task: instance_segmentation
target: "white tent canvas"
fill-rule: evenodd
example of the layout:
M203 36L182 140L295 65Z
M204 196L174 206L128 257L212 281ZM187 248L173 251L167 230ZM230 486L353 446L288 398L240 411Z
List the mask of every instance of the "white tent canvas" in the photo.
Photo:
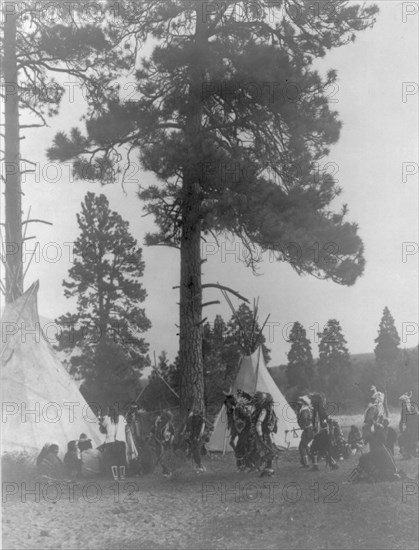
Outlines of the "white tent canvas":
M65 452L69 441L78 439L81 433L85 433L92 441L93 447L103 443L104 437L100 432L97 418L86 402L76 385L57 357L55 352L42 331L38 316L37 295L39 284L35 283L19 298L5 307L1 323L1 397L2 401L1 418L1 453L13 451L25 451L31 454L37 454L46 442L59 444L60 454Z
M231 391L241 390L252 395L257 391L269 393L273 396L274 408L278 421L278 429L276 434L273 434L273 440L278 447L285 448L297 447L300 440L296 415L288 403L275 383L265 364L261 347L259 347L252 355L242 357L239 369ZM225 405L224 404L216 419L214 426L214 430L207 446L210 451L229 452L233 450L229 444L230 434L227 425L227 417Z

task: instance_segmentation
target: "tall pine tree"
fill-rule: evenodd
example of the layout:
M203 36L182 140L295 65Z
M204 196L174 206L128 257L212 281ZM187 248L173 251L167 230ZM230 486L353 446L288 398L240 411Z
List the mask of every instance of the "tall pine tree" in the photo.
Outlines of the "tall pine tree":
M329 401L333 401L339 409L350 398L351 392L351 376L352 372L351 361L345 338L344 338L340 324L336 319L330 319L322 332L317 335L320 337L319 348L319 357L317 365L318 369L318 378L320 387L327 397Z
M231 381L228 376L229 371L228 356L226 342L226 335L227 327L221 315L216 315L213 324L208 323L204 324L203 339L204 384L205 386L205 404L208 415L215 413L218 410L223 398L223 391L228 390Z
M394 402L397 398L395 384L397 377L397 368L401 358L401 351L399 347L400 343L400 338L394 323L394 319L391 314L387 306L383 309L383 314L379 326L378 335L375 340L376 346L374 350L375 356L375 373L377 386L381 386L389 400Z
M364 270L363 246L356 224L346 220L347 208L335 213L329 206L341 190L325 171L313 178L339 136L341 125L336 112L328 106L328 91L338 77L332 69L323 78L312 65L328 51L354 41L356 33L372 26L378 10L376 6L361 6L341 0L334 3L334 12L319 15L311 2L286 1L275 4L262 0L253 2L230 0L220 3L201 0L168 0L164 2L119 0L119 21L103 21L102 30L118 45L110 50L102 70L120 72L113 89L94 77L88 86L100 89L105 96L96 101L91 95L85 135L77 128L68 136L60 132L49 151L50 160L77 159L77 175L101 180L104 166L112 166L121 159L118 148L125 146L129 161L136 152L144 170L153 172L159 183L141 187L139 195L147 213L153 214L158 230L147 238L147 244L174 246L180 249L180 300L179 361L182 369L181 404L184 415L192 407L203 408L204 390L202 347L202 286L201 236L232 234L240 238L247 251L248 263L254 266L262 250L274 250L278 261L288 261L299 274L307 273L351 286ZM121 88L121 77L130 79L135 91L127 102ZM299 244L292 254L280 244L291 242ZM320 243L321 255L313 255L313 242ZM288 17L295 7L299 17ZM241 17L230 16L239 8Z
M147 352L148 346L141 334L152 326L140 304L147 298L141 280L145 266L142 257L142 250L129 232L129 225L118 213L111 210L106 195L98 195L88 192L77 217L81 233L75 241L73 249L74 260L69 272L69 281L63 281L65 297L77 299L77 313L67 313L56 321L63 329L57 348L70 353L70 372L83 380L82 388L89 398L100 401L119 400L123 391L116 391L115 376L120 387L122 380L127 394L136 393L142 369L148 364Z
M288 341L292 345L287 355L288 359L288 364L286 370L288 388L294 388L294 393L300 393L310 389L314 375L314 363L311 348L311 343L306 334L306 330L299 322L295 322L291 330Z

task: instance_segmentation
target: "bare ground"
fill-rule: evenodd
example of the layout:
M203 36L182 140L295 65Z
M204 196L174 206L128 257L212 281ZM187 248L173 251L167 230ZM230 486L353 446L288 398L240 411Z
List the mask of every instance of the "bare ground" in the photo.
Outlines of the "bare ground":
M412 550L418 548L418 480L375 484L345 484L348 474L357 463L357 456L341 462L339 470L331 472L322 463L320 472L300 470L296 451L283 452L274 477L270 478L236 471L232 455L206 460L207 472L197 475L189 463L178 469L173 479L165 480L159 472L148 476L132 478L118 483L102 480L81 483L72 490L67 486L61 488L61 496L57 486L42 484L31 494L27 493L24 501L25 488L18 484L3 486L3 549L10 549L146 549L309 549L379 549ZM413 479L418 471L418 459L406 461L398 460L398 465ZM26 486L26 490L36 488L33 484Z

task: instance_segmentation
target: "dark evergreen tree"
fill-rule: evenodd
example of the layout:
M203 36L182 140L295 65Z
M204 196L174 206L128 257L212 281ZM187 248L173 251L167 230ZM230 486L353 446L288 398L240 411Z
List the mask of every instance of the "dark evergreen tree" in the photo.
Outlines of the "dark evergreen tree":
M291 330L288 341L292 345L287 355L288 359L288 363L286 371L288 387L294 387L296 392L301 394L303 392L312 389L311 385L314 377L314 363L311 348L311 343L306 334L306 330L299 322L295 322Z
M174 246L180 248L180 329L179 360L182 375L181 404L184 415L191 407L204 405L204 386L202 348L202 323L201 238L203 234L234 234L242 240L249 264L255 266L262 250L274 250L278 260L288 261L299 274L307 273L351 286L364 270L363 246L355 224L346 220L347 207L336 213L329 206L341 190L331 176L323 171L317 179L318 165L329 153L329 147L338 141L341 125L336 112L329 109L327 92L336 81L337 73L332 69L322 78L312 64L327 51L353 41L356 33L372 26L377 10L376 6L361 7L341 0L334 3L335 15L319 16L311 3L262 1L212 3L202 0L169 0L165 2L120 0L118 21L103 21L103 33L117 44L118 57L115 61L115 49L111 49L102 69L131 79L136 90L130 101L125 101L120 90L106 86L93 77L89 87L102 89L100 102L91 97L85 136L75 128L69 136L59 133L49 151L49 159L65 160L77 157L76 174L102 180L105 167L113 166L121 158L115 148L126 145L129 157L136 150L143 168L157 175L160 184L141 188L139 195L145 205L146 212L154 215L158 230L147 238L147 243ZM298 18L292 19L281 9L297 7ZM228 11L240 7L242 17L230 17ZM313 242L319 243L320 254L313 254ZM298 246L284 249L283 243L291 242ZM139 60L139 50L146 56Z
M266 339L264 335L261 331L261 327L258 321L255 317L255 312L251 310L247 304L243 302L232 316L227 324L226 339L225 345L230 350L231 360L233 364L233 358L236 359L234 367L237 371L237 366L241 356L244 354L248 355L253 353L260 344L262 347L263 355L266 365L270 360L270 350L266 345Z
M351 377L352 371L351 362L346 340L343 335L341 327L337 320L331 319L327 323L323 331L317 335L320 337L319 348L319 357L317 365L318 369L318 379L321 390L325 393L329 401L333 401L339 407L345 404L350 398L352 390L352 381Z
M141 335L152 326L143 309L139 306L147 296L141 282L144 266L141 249L129 232L129 224L116 212L110 210L107 198L103 195L95 195L89 192L81 206L81 213L76 216L81 232L73 247L74 262L69 271L69 281L63 281L65 297L77 299L77 313L67 313L56 321L63 329L57 348L72 354L69 360L71 374L83 379L83 390L90 395L97 392L99 386L107 389L105 393L113 392L115 375L110 375L113 360L119 381L129 388L140 378L142 369L149 363L147 355L148 345Z
M135 401L141 390L141 368L137 368L133 365L131 356L126 353L123 346L119 344L112 338L101 338L95 347L91 349L89 355L92 359L88 362L79 357L80 367L78 371L82 373L83 379L79 389L89 403L94 403L104 413L109 405L116 407L123 413L127 410L127 406ZM143 360L142 365L147 363Z
M374 350L375 356L375 369L376 385L381 387L389 400L394 402L399 397L393 393L398 391L395 386L397 378L398 364L401 360L400 339L394 323L394 319L389 311L388 307L384 307L383 314L379 326L378 336L375 340L376 346Z
M170 363L166 352L162 351L158 358L157 368L158 374L154 368L148 380L147 386L142 393L138 403L141 407L148 411L155 411L170 408L175 408L179 407L179 400L174 393L176 385L174 380L175 372L175 365Z
M212 323L206 323L203 328L203 354L204 372L205 404L209 416L218 409L223 397L223 391L228 390L228 382L226 378L228 366L225 360L225 351L226 325L221 315L217 315Z

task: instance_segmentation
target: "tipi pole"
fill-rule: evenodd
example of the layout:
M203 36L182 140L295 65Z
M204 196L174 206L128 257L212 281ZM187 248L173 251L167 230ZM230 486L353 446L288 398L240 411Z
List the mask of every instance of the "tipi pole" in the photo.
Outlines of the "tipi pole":
M228 428L228 423L226 422L224 437L223 446L223 456L225 455L226 449L227 434Z
M260 360L261 346L259 346L258 349L258 357L256 371L256 376L255 385L254 394L257 390L258 377L259 371L259 364Z
M143 393L144 393L145 389L149 386L147 385L149 384L145 385L143 389L140 392L138 396L135 400L135 403L137 403Z
M255 343L259 341L261 335L270 317L270 313L267 317L260 330L255 341Z
M254 298L253 305L253 315L251 331L250 338L252 348L253 350L255 343L256 345L257 340L254 339L254 332L256 328L256 323L258 307L259 299L258 297L257 302Z
M173 389L166 381L158 370L156 364L153 368L153 365L152 367L155 371L157 374L170 390L178 399L180 399L179 395Z

